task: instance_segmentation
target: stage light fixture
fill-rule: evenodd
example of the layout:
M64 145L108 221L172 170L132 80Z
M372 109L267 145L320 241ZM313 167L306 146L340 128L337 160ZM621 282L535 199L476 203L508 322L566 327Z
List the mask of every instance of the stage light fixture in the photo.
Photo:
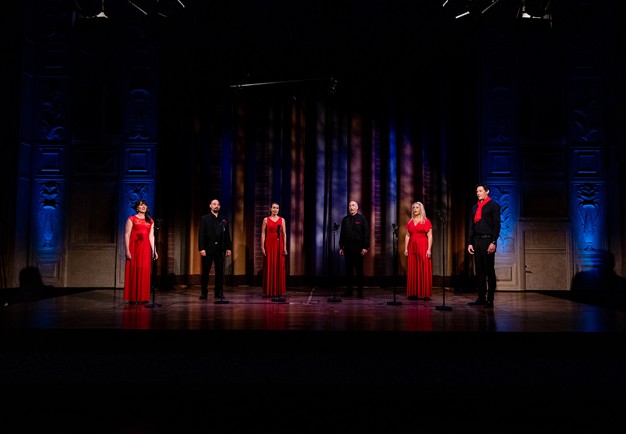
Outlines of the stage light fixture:
M546 25L552 28L552 12L551 8L552 4L552 0L521 0L518 12L518 18L523 22L536 24L532 24L542 26Z
M172 14L176 12L177 7L172 9L171 5L167 5L166 2L161 2L158 0L127 0L129 4L139 11L139 12L146 16L157 15L168 19L170 13ZM183 8L187 7L181 0L177 0L177 3ZM172 4L172 1L168 2Z
M81 18L108 18L105 12L105 0L74 0L74 3L78 12L78 16Z
M497 3L498 3L499 0L492 0L482 11L481 13L484 14L486 12Z
M455 19L457 19L468 16L476 16L487 13L491 8L497 4L500 0L445 0L441 6L450 10L454 15Z
M552 0L520 0L520 5L518 14L519 18L528 19L552 20L551 9Z

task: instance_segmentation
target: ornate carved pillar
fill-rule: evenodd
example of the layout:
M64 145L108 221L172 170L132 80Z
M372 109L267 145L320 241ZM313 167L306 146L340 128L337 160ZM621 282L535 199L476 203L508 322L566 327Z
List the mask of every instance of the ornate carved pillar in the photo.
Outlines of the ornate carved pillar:
M479 63L481 67L481 129L480 144L482 165L481 172L482 180L490 185L490 196L501 205L501 230L496 259L496 272L498 280L498 290L518 290L522 288L523 282L521 274L520 245L517 234L519 214L519 195L518 148L519 144L517 119L519 115L517 110L518 102L516 74L510 67L515 47L509 35L497 32L483 35L484 46Z
M607 247L606 221L607 217L607 201L605 187L606 167L612 163L605 160L606 133L603 121L603 69L601 61L605 49L592 29L586 23L595 16L589 16L584 7L580 6L576 11L580 15L573 22L577 23L576 32L572 32L572 39L568 56L568 82L569 88L568 135L570 146L570 211L573 242L575 273L597 267L602 260L603 252Z
M27 60L24 65L22 88L24 97L22 117L24 121L21 135L20 156L20 173L19 190L27 194L25 186L30 183L30 190L27 195L18 197L17 221L30 221L30 248L28 264L39 269L44 283L55 286L65 286L64 270L67 198L68 100L68 72L65 60L67 52L67 39L70 22L70 12L60 0L37 5L33 26L27 29L25 53Z
M137 199L147 200L152 217L159 218L158 204L155 204L157 131L157 94L155 73L158 56L155 44L144 44L130 45L128 49L129 71L126 82L126 94L123 102L125 109L123 124L124 135L120 158L120 187L118 199L118 229L117 268L116 287L123 287L125 259L124 230L125 222L129 215L134 213L133 204Z

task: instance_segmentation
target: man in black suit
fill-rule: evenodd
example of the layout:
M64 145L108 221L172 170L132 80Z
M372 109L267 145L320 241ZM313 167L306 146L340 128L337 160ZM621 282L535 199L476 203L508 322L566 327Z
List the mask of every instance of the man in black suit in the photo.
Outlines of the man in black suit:
M224 256L230 256L232 252L232 244L230 234L228 230L227 220L220 215L220 203L216 198L210 202L210 213L202 216L198 236L198 248L202 259L201 293L200 300L206 300L208 295L208 283L211 266L215 263L215 279L214 298L223 298L224 266Z
M495 253L501 225L500 205L489 197L490 187L485 184L476 184L476 193L478 201L473 207L472 216L469 227L468 246L467 250L469 254L474 255L475 268L477 277L478 291L477 299L467 304L474 306L484 306L489 308L493 307L496 284L495 261Z
M342 219L339 242L339 254L345 257L347 288L343 295L346 296L352 296L355 276L356 274L357 298L363 298L364 276L364 256L368 253L370 241L370 229L368 221L362 214L358 213L359 206L356 201L350 201L348 207L348 214Z

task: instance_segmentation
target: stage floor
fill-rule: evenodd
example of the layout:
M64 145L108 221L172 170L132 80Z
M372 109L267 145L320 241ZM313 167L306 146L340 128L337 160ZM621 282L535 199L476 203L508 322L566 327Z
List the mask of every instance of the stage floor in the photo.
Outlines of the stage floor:
M156 291L152 300L146 305L129 305L122 300L122 290L82 288L58 291L61 295L55 296L52 288L35 300L20 302L3 307L0 317L0 327L12 329L64 329L195 330L240 331L263 330L306 331L426 332L626 332L626 312L570 301L555 291L551 294L532 292L497 292L494 309L466 305L476 297L472 294L458 294L446 289L445 298L441 288L435 288L430 300L408 300L401 289L379 288L365 288L365 298L344 297L339 290L311 287L289 288L282 302L263 296L260 287L225 287L225 304L216 303L212 297L205 301L198 300L200 290L197 285L166 291Z
M467 306L474 294L460 294L435 288L432 300L410 300L389 288L366 288L364 299L346 298L327 288L289 288L283 303L262 296L259 287L226 287L226 304L198 300L199 286L157 292L150 306L124 304L121 289L74 289L58 295L14 303L0 308L1 351L0 382L7 403L2 410L8 433L90 432L111 433L283 432L288 433L432 433L623 432L620 398L626 391L626 357L623 353L626 312L571 301L557 293L497 292L494 309Z

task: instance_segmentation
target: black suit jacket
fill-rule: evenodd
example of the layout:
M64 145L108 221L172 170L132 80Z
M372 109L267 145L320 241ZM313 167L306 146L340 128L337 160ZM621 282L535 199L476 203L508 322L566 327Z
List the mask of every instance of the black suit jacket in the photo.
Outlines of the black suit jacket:
M480 222L473 223L473 218L477 210L477 203L473 206L471 219L469 227L468 245L475 245L475 237L478 235L490 235L492 242L496 243L500 235L501 223L501 212L500 205L492 199L483 206Z
M369 250L370 240L370 228L367 219L362 214L358 213L353 216L351 215L346 215L342 220L340 232L339 245L340 249L352 248L360 250L365 249Z
M208 255L213 255L220 254L228 250L232 250L232 243L228 225L226 220L220 215L216 216L212 213L202 216L198 234L198 251L205 250Z

